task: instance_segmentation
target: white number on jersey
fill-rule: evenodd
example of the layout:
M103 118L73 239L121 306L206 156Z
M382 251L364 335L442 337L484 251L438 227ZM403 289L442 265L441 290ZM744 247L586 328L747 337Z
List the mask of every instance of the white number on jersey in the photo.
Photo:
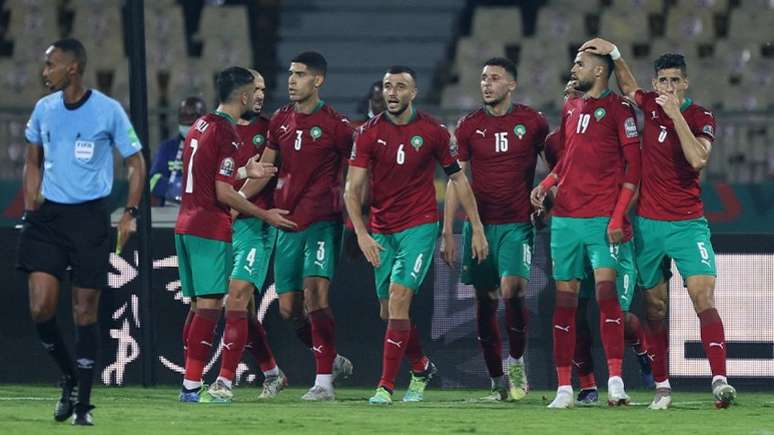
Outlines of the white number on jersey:
M303 130L296 130L296 138L294 144L294 148L296 151L300 151L302 146L302 142Z
M508 148L508 143L507 132L496 132L495 135L495 152L507 152Z
M194 163L194 159L196 152L198 148L198 140L192 138L190 141L190 145L193 149L190 159L188 163L188 167L186 183L185 190L186 193L193 193L193 177L192 172Z
M585 133L587 129L590 122L590 119L591 115L589 114L581 114L578 120L578 124L576 129L576 133L580 133L581 134Z

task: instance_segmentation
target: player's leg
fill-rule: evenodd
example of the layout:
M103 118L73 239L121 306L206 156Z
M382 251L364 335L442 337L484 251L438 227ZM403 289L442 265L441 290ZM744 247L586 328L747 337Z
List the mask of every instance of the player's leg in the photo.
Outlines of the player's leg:
M470 224L466 221L463 227L461 257L462 262L461 282L473 286L475 290L476 302L476 320L478 336L478 340L491 381L492 395L486 399L501 400L508 400L508 384L503 372L502 341L497 320L497 314L500 296L498 289L500 283L495 260L498 249L498 241L491 238L494 234L493 226L485 225L485 231L490 248L490 255L484 262L480 263L473 259L471 246L472 232Z
M619 264L616 279L616 285L619 303L624 316L624 341L636 354L643 383L646 388L654 388L654 384L651 365L651 359L648 354L645 330L642 326L638 316L630 310L634 296L637 282L634 252L634 241L631 240L619 246Z
M334 222L325 221L315 223L305 230L303 281L305 303L311 325L312 338L316 369L315 384L305 396L305 400L320 400L316 397L334 398L333 387L336 377L348 377L352 371L351 361L337 355L335 335L335 320L329 301L330 283L333 278L340 250L341 226ZM339 369L334 375L334 367L338 359ZM313 392L320 389L320 395Z
M531 267L534 230L530 224L507 224L496 226L498 234L499 247L496 259L500 278L500 286L503 302L505 306L507 328L509 340L509 355L507 361L510 396L514 400L520 400L527 394L528 386L524 357L525 352L528 315L528 310L526 306L526 291Z
M189 310L184 321L182 329L183 358L184 364L187 357L188 341L191 323L195 314L196 309L195 296L193 288L193 279L187 252L185 245L182 240L181 236L175 234L175 248L178 261L178 268L181 286L181 291L184 297L190 298L190 303Z
M181 246L186 254L185 263L181 272L190 273L189 289L196 298L196 310L190 328L183 386L179 400L186 402L201 401L205 402L220 401L216 398L202 392L202 374L213 343L214 330L221 316L223 295L228 291L228 276L233 266L232 247L230 243L221 241L202 238L190 235L177 235Z
M581 220L569 218L553 217L551 221L551 253L553 268L553 276L556 284L555 305L552 322L554 359L558 378L558 388L556 397L547 407L552 408L569 408L574 406L574 400L571 382L571 363L574 352L576 337L575 320L578 302L579 283L578 278L584 277L584 255L580 237L582 228Z
M304 346L311 350L313 345L312 341L311 324L304 310L303 275L305 235L299 232L292 232L277 230L277 237L274 266L275 288L278 295L280 316L291 324L297 336Z
M252 355L264 376L264 381L262 385L262 390L258 398L261 399L270 399L276 397L278 393L286 387L288 383L287 378L283 371L279 368L269 343L267 333L262 324L258 316L256 305L256 295L254 294L251 299L248 309L248 341L245 347Z
M594 298L595 288L593 270L588 263L585 277L581 280L576 318L576 340L573 361L580 385L580 390L575 403L583 406L598 404L598 390L595 378L592 351L592 345L593 341L590 326L588 307Z
M223 333L223 347L221 355L221 366L217 379L210 389L210 394L225 400L230 400L232 387L238 365L241 360L243 351L248 339L248 305L255 288L251 282L232 278L229 283L225 307L225 325Z
M726 348L723 323L714 303L714 292L716 276L715 254L711 243L709 229L705 218L685 221L671 222L673 230L667 241L667 252L674 259L678 269L684 279L695 310L699 318L702 343L709 362L712 374L712 388L717 407L722 408L728 407L734 400L736 395L735 389L726 382Z
M595 292L600 315L599 321L600 333L606 356L609 376L608 381L608 404L615 406L628 403L629 399L625 392L622 376L622 366L624 343L623 312L619 303L618 292L616 286L617 270L621 253L621 245L610 245L607 239L607 232L608 218L592 218L584 220L588 223L584 228L584 241L592 267L594 268Z

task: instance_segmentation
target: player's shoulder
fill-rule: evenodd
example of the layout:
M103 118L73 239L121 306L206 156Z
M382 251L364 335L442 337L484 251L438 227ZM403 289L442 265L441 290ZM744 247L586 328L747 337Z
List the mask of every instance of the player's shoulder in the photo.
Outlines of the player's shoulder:
M373 134L380 129L382 125L386 122L384 112L383 112L376 115L369 119L359 126L356 132L359 137L366 137Z
M630 114L634 110L634 106L628 99L623 96L619 94L611 91L606 100L608 108L621 112L619 113Z
M483 108L478 109L470 112L466 114L459 119L457 123L457 128L463 128L469 125L480 122L485 116L485 112Z
M441 130L448 131L445 124L438 119L432 115L426 112L417 110L416 115L416 121L421 125L423 129L432 130Z
M526 117L534 121L539 122L546 122L546 119L543 113L536 109L530 106L522 104L513 104L511 113L519 116Z
M691 100L691 104L688 108L691 114L700 116L704 115L714 118L714 113L710 110L698 104L693 100Z

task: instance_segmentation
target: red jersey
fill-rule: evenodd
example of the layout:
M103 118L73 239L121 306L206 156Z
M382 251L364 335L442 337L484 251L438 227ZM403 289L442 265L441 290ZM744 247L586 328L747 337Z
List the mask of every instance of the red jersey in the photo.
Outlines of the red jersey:
M563 145L561 141L560 127L557 127L546 136L544 147L544 156L550 171L553 170L556 165L560 160L563 148Z
M434 183L435 161L445 168L456 162L450 146L450 135L447 129L432 117L422 112L414 112L413 118L407 125L395 125L383 112L367 122L357 136L349 163L350 166L370 169L371 203L369 224L372 231L378 233L395 233L411 227L438 221L438 216Z
M342 164L351 151L353 131L349 121L329 106L321 101L317 108L310 114L297 113L292 104L284 106L276 111L269 124L267 147L278 151L280 164L277 183L274 193L274 201L275 207L288 210L290 214L286 218L298 224L297 232L315 223L321 221L335 221L341 218L342 203L341 194Z
M487 224L497 224L530 222L530 214L532 210L529 197L533 185L537 156L543 145L548 129L548 124L542 114L526 106L513 104L505 116L493 116L483 108L469 114L462 118L458 123L455 134L459 150L459 161L470 161L472 177L472 185L482 223Z
M244 145L237 152L235 158L237 168L244 166L251 157L258 155L258 159L266 147L266 136L269 123L269 119L259 114L249 125L236 125L237 131ZM257 207L267 210L273 208L273 196L277 181L276 177L272 177L263 190L250 199ZM234 188L238 190L243 186L246 180L235 180Z
M559 176L557 198L552 212L555 216L585 218L592 217L611 217L624 179L625 163L622 149L627 146L639 146L639 136L636 123L636 117L630 104L618 95L607 90L600 98L576 98L568 100L563 108L560 130L564 150L561 160L553 172Z
M232 120L224 114L209 113L201 117L194 123L187 136L184 143L183 160L182 199L175 229L176 234L189 234L205 238L230 242L232 233L230 211L229 207L217 200L215 188L216 180L233 184L236 170L235 156L237 151L242 145Z
M637 214L650 219L663 220L680 220L693 219L703 216L703 207L699 177L699 171L694 170L686 159L672 121L656 102L657 93L638 90L635 96L636 102L643 112L645 120L644 124L642 154L642 179ZM716 120L712 113L704 108L693 103L690 98L686 98L680 109L693 134L698 137L704 137L712 143L715 137Z

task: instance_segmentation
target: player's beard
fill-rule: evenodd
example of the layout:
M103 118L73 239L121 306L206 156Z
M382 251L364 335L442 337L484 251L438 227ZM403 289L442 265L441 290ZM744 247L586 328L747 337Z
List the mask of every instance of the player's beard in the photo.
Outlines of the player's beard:
M252 110L248 110L241 115L240 118L245 121L250 122L257 116L259 112L257 112L251 109Z
M397 117L401 116L407 109L409 105L410 104L401 102L401 104L398 110L394 111L390 111L389 108L387 110L392 116Z
M507 95L504 95L500 97L488 102L484 99L483 101L484 105L490 108L492 108L499 105L500 104L505 100L506 96Z
M576 83L574 87L577 91L584 92L584 93L588 91L592 88L594 83L592 81L577 79Z

